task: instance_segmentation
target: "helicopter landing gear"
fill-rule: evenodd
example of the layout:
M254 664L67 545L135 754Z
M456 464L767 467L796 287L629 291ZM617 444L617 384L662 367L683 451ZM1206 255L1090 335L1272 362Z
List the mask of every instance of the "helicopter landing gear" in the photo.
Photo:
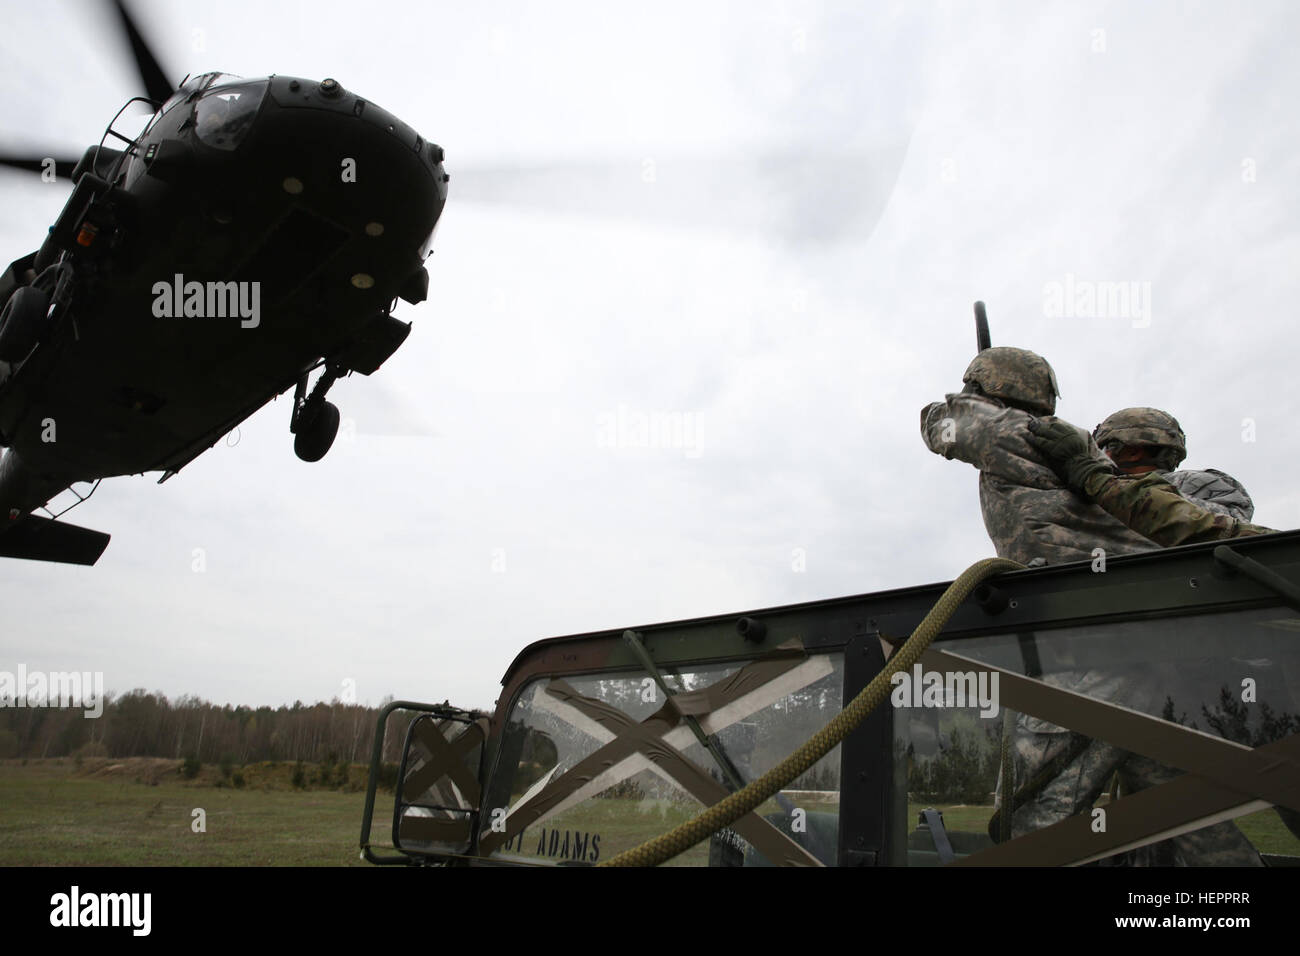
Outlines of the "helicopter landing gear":
M340 422L340 412L334 404L321 400L317 407L305 406L300 414L299 428L295 435L294 444L295 454L302 460L309 462L319 461L329 450L336 436Z
M37 343L43 328L51 299L46 292L32 286L25 286L14 291L0 314L0 361L16 363L26 358Z
M294 452L302 461L315 462L323 458L332 446L340 424L340 412L336 406L323 398L329 388L343 373L342 367L330 364L318 380L310 395L306 396L307 374L302 375L297 384L290 429L294 436Z

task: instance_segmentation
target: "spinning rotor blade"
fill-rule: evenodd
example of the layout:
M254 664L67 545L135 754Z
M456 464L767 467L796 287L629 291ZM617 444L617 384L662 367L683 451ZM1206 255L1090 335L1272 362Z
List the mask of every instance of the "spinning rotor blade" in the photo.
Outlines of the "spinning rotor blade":
M48 160L53 159L55 164L55 175L61 179L70 178L79 158L61 157L57 155L47 154L43 156L39 154L30 154L23 156L4 154L0 154L0 165L38 174L44 173L48 167Z
M134 21L122 0L111 0L118 12L147 96L161 105L174 91L174 85L166 79L166 75L160 63Z
M170 97L175 88L167 79L161 64L136 24L123 0L111 0L111 6L116 9L121 28L129 45L145 92L148 97L160 104ZM0 153L0 167L7 167L43 175L49 168L48 160L52 158L55 162L54 171L57 178L64 179L70 178L73 170L79 161L79 157L69 157L55 152L43 154L32 151L20 154L12 153Z
M909 141L905 134L870 149L821 153L768 151L741 155L687 156L527 167L480 167L450 166L449 203L475 202L592 218L621 219L687 229L706 229L752 235L766 235L785 241L831 242L869 237L895 187Z

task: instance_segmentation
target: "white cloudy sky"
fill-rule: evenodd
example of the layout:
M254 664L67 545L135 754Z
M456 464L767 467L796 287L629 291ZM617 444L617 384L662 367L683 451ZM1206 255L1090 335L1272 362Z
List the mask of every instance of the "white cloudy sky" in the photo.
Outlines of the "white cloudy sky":
M1296 476L1295 303L1300 300L1300 129L1295 118L1300 10L1290 3L704 4L134 2L170 70L335 77L445 146L452 194L435 242L429 302L399 310L415 330L378 375L344 380L331 395L355 427L315 466L294 458L283 398L161 488L149 476L113 479L68 519L114 535L94 569L9 561L0 570L0 668L103 670L107 685L256 705L332 698L352 679L363 702L392 695L488 706L513 655L533 639L947 580L991 549L979 517L974 469L930 455L918 438L919 407L955 389L973 352L971 301L987 300L996 343L1033 348L1053 361L1064 394L1059 413L1089 428L1117 407L1151 404L1173 411L1189 434L1189 466L1227 469L1253 492L1259 522L1286 529L1300 524ZM4 148L42 145L76 155L137 87L125 54L95 3L55 0L8 9L0 62ZM6 262L36 248L66 189L0 173L0 257ZM1150 318L1045 315L1045 286L1067 279L1150 283ZM686 427L678 448L634 448L636 432L601 431L602 421L675 414Z

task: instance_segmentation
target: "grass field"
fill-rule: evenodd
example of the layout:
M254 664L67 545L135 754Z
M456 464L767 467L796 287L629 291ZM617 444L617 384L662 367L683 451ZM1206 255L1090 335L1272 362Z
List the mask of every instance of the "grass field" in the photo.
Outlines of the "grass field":
M364 801L364 768L349 767L346 789L293 789L293 764L261 764L238 768L244 786L236 787L215 768L204 768L193 781L181 778L178 761L135 759L115 762L100 758L77 764L71 759L23 762L0 760L0 866L32 865L367 866L358 857L359 828ZM573 826L605 835L603 860L614 851L661 833L687 818L686 808L664 801L606 800L587 805ZM1300 855L1300 841L1285 828L1274 811L1267 810L1239 819L1238 824L1261 852ZM942 806L947 829L983 833L992 809L982 806ZM379 793L374 836L377 843L384 843L391 811L391 794ZM707 843L674 860L675 865L699 864L707 859ZM195 809L203 810L205 832L194 832ZM909 806L910 830L922 805ZM547 822L546 827L565 827L564 815ZM809 805L808 810L834 810L833 805ZM760 811L776 813L775 803L768 803ZM308 767L309 781L318 771Z
M88 760L80 769L71 761L0 761L0 865L160 865L235 866L243 865L366 866L359 858L358 839L365 794L359 791L294 790L287 783L293 765L282 764L261 774L261 785L216 786L220 773L206 769L193 781L184 781L176 770L179 761L148 761L137 758L125 761ZM194 832L195 809L204 810L206 832ZM284 767L285 787L271 772ZM247 778L258 779L256 768L243 768ZM354 779L365 780L359 767Z

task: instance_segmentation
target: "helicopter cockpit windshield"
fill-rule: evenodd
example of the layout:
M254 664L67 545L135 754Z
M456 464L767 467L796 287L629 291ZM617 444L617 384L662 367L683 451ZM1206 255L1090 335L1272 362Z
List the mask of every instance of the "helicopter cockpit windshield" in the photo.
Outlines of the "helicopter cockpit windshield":
M181 84L162 104L154 113L145 132L149 132L163 116L182 103L193 101L201 91L214 83L226 81L236 81L241 79L235 75L213 72L187 76Z
M191 126L198 139L206 145L225 151L235 150L246 136L269 87L268 79L248 80L233 74L212 72L189 77L174 91L153 115L144 131L136 138L116 137L128 142L142 143L158 130L160 121L178 107L184 105L172 123L166 124L172 135ZM144 174L146 166L140 161L139 150L128 150L127 185Z
M172 110L175 106L190 100L210 84L217 81L224 77L235 79L232 75L213 72L203 74L187 76L178 88L165 101L155 114L154 121Z
M267 80L246 81L232 77L227 81L214 83L199 97L195 111L195 132L199 139L207 145L224 150L235 150L249 130L268 89Z

